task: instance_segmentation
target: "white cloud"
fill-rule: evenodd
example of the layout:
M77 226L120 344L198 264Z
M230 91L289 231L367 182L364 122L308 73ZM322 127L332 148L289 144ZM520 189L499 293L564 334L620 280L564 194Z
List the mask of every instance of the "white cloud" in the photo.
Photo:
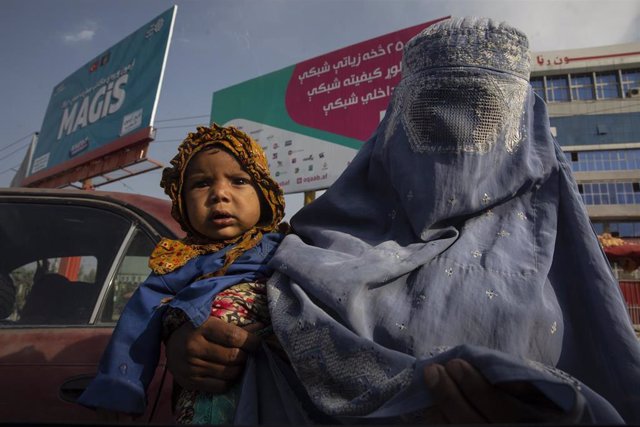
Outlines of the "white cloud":
M65 34L62 37L64 42L69 43L74 43L91 41L95 35L97 30L97 24L91 21L86 23L77 31Z
M67 34L63 37L65 42L72 43L84 41L90 41L95 34L95 30L85 30L87 29L71 34Z

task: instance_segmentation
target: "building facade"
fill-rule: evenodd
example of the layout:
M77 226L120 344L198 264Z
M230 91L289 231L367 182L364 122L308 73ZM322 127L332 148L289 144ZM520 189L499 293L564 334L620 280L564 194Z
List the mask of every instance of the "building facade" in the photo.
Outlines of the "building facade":
M536 93L547 102L552 132L558 141L570 163L581 194L595 230L599 234L607 233L631 242L640 243L640 42L582 49L532 53L531 84ZM634 324L640 324L640 269L626 271L614 261L613 268L620 281Z

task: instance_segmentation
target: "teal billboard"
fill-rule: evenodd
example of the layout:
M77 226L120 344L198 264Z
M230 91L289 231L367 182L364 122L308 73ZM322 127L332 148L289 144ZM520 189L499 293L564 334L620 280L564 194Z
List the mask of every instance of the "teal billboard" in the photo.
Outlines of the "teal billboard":
M44 119L31 165L30 174L46 173L47 169L77 160L91 151L104 147L136 131L152 126L158 99L176 11L174 6L96 57L65 79L54 88Z

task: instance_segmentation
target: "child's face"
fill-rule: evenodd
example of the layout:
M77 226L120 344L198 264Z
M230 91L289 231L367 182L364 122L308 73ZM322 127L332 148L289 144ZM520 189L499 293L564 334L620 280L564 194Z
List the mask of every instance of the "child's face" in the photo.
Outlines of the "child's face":
M214 148L200 152L190 161L185 174L183 189L183 198L189 222L194 229L204 236L216 241L232 239L241 235L259 222L261 213L259 197L249 174L243 169L235 158L224 150Z

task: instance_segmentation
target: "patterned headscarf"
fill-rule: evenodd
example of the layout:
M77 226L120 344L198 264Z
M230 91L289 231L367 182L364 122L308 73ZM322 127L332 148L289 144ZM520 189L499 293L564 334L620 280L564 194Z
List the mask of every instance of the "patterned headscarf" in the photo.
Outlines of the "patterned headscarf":
M282 189L271 177L266 157L260 145L243 132L233 126L223 127L214 123L209 127L198 127L196 132L189 133L178 148L178 153L171 161L171 166L164 169L160 185L172 201L172 215L188 235L183 241L164 239L157 245L150 258L149 265L156 274L165 274L182 266L191 259L200 255L218 251L231 244L235 245L226 253L224 264L220 270L211 274L217 276L224 275L227 269L241 254L257 245L265 233L277 231L284 214L285 203ZM189 222L182 194L185 172L190 161L201 151L212 146L218 146L231 154L251 177L261 200L261 217L259 223L237 238L216 242L211 242L195 230Z

